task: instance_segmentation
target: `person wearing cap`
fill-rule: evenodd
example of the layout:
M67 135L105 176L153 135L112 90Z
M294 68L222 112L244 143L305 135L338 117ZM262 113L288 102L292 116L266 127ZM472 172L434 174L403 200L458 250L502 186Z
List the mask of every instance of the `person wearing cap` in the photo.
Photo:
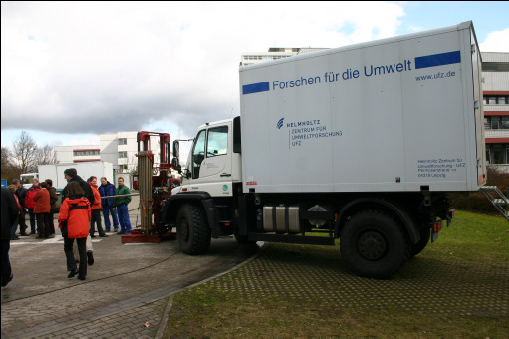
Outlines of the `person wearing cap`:
M77 170L74 168L69 168L64 171L64 175L68 183L76 181L78 183L85 193L84 197L88 199L91 205L93 205L95 201L95 198L92 190L89 184L85 181L77 174ZM63 189L62 194L62 203L68 195L67 190L67 186Z

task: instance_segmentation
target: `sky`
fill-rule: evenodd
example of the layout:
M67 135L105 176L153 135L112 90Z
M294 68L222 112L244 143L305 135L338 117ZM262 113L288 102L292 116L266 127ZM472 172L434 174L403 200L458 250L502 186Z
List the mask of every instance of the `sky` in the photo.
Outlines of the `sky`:
M152 131L170 133L172 140L192 138L200 124L240 115L238 70L242 52L265 52L270 47L312 47L331 48L449 26L472 20L481 52L509 52L509 2L472 1L462 2L315 2L45 2L1 1L1 145L11 147L24 129L40 145L99 145L99 135L128 131Z

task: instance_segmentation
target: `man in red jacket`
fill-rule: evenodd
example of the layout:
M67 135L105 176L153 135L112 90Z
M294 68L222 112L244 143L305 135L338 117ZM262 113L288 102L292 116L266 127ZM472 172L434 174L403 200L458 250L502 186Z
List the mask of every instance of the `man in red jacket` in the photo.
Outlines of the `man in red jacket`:
M90 224L90 235L92 238L96 236L94 235L95 231L95 223L97 223L97 230L100 237L108 237L104 230L102 226L101 219L101 212L102 207L101 198L98 188L97 181L97 177L92 176L87 180L90 186L94 195L94 203L92 204L92 208Z
M37 219L37 223L39 228L39 236L36 238L49 238L50 232L50 212L51 208L50 201L50 195L47 189L47 183L42 181L41 186L42 189L37 192L33 198L35 205L33 210L36 215Z
M31 230L30 235L36 234L36 216L34 212L35 203L33 199L37 192L41 190L41 188L39 184L39 180L36 178L34 178L32 187L29 188L25 199L25 208L29 210L28 211L30 218L30 222Z

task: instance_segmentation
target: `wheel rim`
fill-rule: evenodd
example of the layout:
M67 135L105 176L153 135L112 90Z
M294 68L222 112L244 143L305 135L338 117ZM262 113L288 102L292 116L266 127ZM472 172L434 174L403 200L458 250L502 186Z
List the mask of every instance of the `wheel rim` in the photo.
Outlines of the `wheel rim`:
M378 260L382 259L385 255L387 251L388 245L386 240L384 236L378 232L374 231L369 231L362 233L358 240L358 246L359 252L365 259L372 260Z

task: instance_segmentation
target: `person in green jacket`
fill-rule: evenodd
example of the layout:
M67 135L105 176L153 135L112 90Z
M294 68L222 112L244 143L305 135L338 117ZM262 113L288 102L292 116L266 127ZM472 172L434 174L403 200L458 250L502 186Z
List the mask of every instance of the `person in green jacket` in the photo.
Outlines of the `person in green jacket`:
M131 230L131 226L130 219L128 211L128 205L131 200L131 196L121 197L115 198L114 204L114 208L116 208L121 229L117 234L130 234ZM119 176L118 181L118 186L115 191L115 196L130 194L130 190L124 184L124 178Z

